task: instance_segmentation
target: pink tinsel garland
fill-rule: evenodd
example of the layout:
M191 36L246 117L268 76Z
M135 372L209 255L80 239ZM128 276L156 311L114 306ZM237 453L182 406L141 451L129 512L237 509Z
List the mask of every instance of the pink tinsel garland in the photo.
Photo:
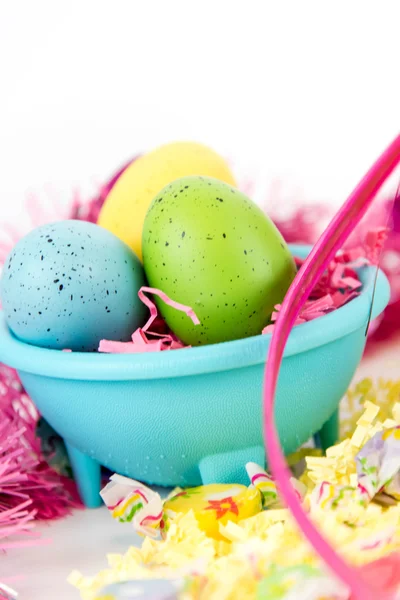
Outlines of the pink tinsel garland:
M36 434L38 414L31 401L24 391L15 372L4 365L0 365L0 550L32 543L38 537L32 535L33 519L41 520L58 518L67 515L73 508L81 506L74 483L58 473L48 465L42 454L41 441ZM24 540L10 541L5 539L17 534L22 535Z

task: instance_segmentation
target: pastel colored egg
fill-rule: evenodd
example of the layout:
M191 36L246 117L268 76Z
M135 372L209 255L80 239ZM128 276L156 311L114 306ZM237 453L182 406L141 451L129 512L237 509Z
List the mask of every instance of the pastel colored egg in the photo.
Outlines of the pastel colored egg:
M190 142L174 142L160 147L138 158L123 170L110 189L99 215L98 224L111 231L131 247L140 259L142 255L142 232L144 220L149 206L155 195L164 187L175 179L189 175L204 175L214 177L235 186L235 180L225 160L211 149L201 144Z
M178 179L167 186L155 197L146 217L143 233L143 256L145 272L150 285L163 290L173 300L191 307L199 319L201 325L195 325L182 313L156 299L161 313L174 333L186 344L199 345L228 341L260 334L269 321L275 305L282 301L296 273L295 263L283 238L273 223L256 204L235 188L215 179L195 176Z
M42 226L32 231L18 242L8 257L4 266L1 283L1 295L4 314L8 325L16 337L31 344L48 348L82 351L96 350L101 339L128 341L135 329L143 324L146 318L146 309L137 296L138 291L145 281L142 265L131 249L114 235L97 225L81 221L70 220Z
M194 488L183 490L168 500L164 505L164 509L170 517L175 513L186 513L192 510L200 527L207 535L216 539L224 539L219 530L220 525L226 525L228 521L236 523L259 513L262 509L260 492L255 488L249 488L243 485L211 484Z

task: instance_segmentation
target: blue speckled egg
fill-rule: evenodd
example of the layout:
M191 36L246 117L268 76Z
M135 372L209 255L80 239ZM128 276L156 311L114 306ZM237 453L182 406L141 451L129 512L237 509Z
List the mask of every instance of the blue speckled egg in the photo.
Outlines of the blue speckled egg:
M25 342L42 347L57 349L70 349L76 351L95 351L101 339L107 339L127 341L135 329L143 324L146 318L146 309L138 297L138 291L145 282L144 271L138 258L129 247L113 234L97 225L81 221L69 220L42 226L32 231L18 242L8 257L4 266L1 283L1 294L3 310L9 327L16 336Z

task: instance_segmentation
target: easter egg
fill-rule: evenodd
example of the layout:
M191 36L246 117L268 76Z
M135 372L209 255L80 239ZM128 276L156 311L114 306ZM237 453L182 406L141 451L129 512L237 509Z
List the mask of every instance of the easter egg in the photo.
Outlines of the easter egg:
M160 289L175 301L190 306L200 320L200 325L195 325L185 315L157 299L159 309L172 331L184 342L191 345L207 344L232 340L260 334L269 321L275 305L281 302L296 273L295 263L283 238L273 223L256 204L235 188L216 179L201 177L186 177L175 181L163 189L155 198L146 217L143 233L143 255L145 272L150 285Z
M5 262L1 283L1 295L3 310L7 323L14 335L25 342L47 348L83 351L97 350L101 338L128 341L135 329L143 324L146 318L146 309L138 297L138 291L145 282L143 268L139 260L130 248L110 232L94 224L81 221L69 220L38 227L18 242Z
M262 509L261 494L256 488L248 488L242 485L216 484L211 484L194 488L186 489L169 498L164 505L164 509L169 517L173 517L174 514L192 511L200 527L207 535L216 539L223 539L219 529L220 524L225 526L228 521L236 523L259 513Z
M169 183L178 178L189 175L205 175L217 178L235 186L235 180L225 160L209 148L198 143L184 142L177 142L162 146L138 158L125 168L113 185L104 203L99 215L98 224L111 231L131 247L141 259L142 253L141 247L143 223L149 206L155 195Z

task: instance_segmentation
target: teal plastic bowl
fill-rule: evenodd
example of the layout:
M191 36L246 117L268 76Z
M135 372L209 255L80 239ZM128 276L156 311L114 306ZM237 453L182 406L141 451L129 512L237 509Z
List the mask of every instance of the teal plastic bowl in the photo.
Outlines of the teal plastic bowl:
M211 482L248 483L244 466L250 460L262 465L265 461L262 426L262 384L265 362L271 336L265 335L203 347L165 352L128 355L114 354L68 353L31 346L16 339L10 332L1 314L0 325L0 361L17 369L23 384L44 417L65 440L83 500L87 506L99 506L100 464L118 473L152 484L164 486L194 486ZM282 445L286 453L291 453L313 436L317 436L323 448L331 445L337 438L337 409L360 361L366 341L366 327L370 311L376 268L365 267L359 271L364 287L359 297L332 313L294 328L288 340L281 369L276 400L276 419ZM377 318L389 301L389 285L383 273L379 272L376 282L372 318ZM305 257L310 247L291 246L292 254Z

